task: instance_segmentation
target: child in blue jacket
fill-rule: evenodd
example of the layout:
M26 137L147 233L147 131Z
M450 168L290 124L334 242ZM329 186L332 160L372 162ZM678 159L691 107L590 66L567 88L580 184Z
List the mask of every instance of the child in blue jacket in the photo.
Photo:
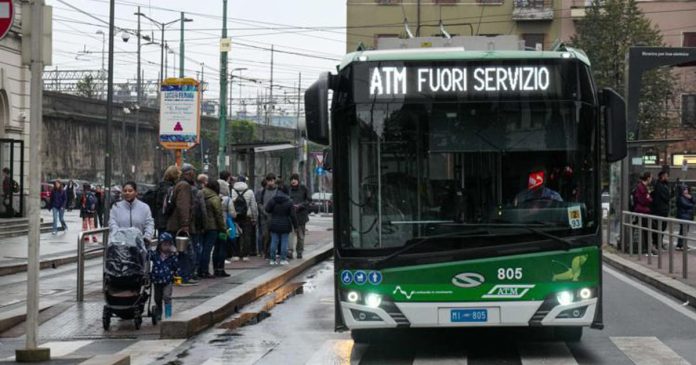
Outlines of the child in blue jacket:
M159 235L157 249L153 251L149 251L150 259L152 261L151 278L154 288L154 297L156 308L156 316L159 321L162 316L162 303L164 300L164 312L165 318L171 317L172 309L171 301L173 288L173 280L178 271L178 261L174 244L174 239L169 232L164 232Z

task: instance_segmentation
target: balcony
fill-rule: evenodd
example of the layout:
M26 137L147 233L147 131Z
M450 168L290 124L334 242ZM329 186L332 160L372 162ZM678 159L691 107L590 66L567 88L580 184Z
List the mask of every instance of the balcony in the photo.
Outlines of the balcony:
M548 21L553 20L554 16L553 5L552 0L513 0L513 8L512 19L518 21Z

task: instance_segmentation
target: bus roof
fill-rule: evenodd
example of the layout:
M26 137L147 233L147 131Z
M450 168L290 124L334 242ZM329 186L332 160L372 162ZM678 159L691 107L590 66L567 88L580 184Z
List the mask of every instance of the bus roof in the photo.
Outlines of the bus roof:
M577 59L585 64L589 66L590 62L584 51L567 47L562 51L522 51L518 50L512 51L508 50L494 51L468 51L460 47L449 47L447 48L394 49L392 50L374 50L353 52L345 55L339 67L339 71L350 65L351 63L359 61L433 61L476 60L517 59L559 59L570 58Z

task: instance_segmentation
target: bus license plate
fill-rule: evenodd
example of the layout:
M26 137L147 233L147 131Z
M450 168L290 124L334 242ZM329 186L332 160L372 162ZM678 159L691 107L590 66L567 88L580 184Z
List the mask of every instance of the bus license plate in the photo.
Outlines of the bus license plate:
M450 309L450 318L451 322L488 322L488 309Z

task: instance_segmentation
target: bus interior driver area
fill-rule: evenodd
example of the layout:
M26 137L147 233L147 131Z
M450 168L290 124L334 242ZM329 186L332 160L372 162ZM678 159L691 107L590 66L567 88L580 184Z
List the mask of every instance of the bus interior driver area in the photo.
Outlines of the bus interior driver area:
M343 128L348 141L345 152L349 154L348 179L350 235L342 243L344 249L389 249L419 243L426 237L428 241L408 253L430 252L519 243L532 240L540 230L562 237L595 234L597 227L597 178L595 164L598 160L597 145L596 106L578 102L550 102L511 101L456 103L437 102L356 104L354 114L335 124Z

